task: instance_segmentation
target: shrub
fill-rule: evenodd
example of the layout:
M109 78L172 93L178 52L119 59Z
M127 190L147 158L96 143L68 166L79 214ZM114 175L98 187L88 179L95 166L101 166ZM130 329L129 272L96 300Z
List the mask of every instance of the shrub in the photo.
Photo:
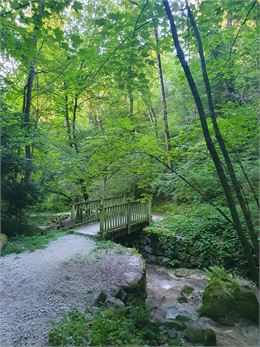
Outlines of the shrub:
M66 314L64 314L60 323L52 322L52 326L51 330L49 334L49 344L53 346L59 346L64 345L62 346L71 345L80 346L88 344L88 322L85 315L76 310L72 310Z
M109 346L133 345L137 346L174 345L181 346L180 339L170 337L165 329L157 322L149 320L149 309L141 302L136 302L133 306L112 308L107 309L101 308L95 313L92 320L86 318L86 316L79 312L74 310L63 316L61 323L56 323L52 322L52 328L49 334L49 345L74 345Z
M181 252L183 256L183 261L189 263L192 256L193 266L202 267L208 267L213 265L222 266L229 268L236 267L240 267L244 261L243 254L237 235L233 228L215 209L208 205L202 204L188 210L182 215L169 215L163 221L148 228L148 232L157 236L161 245L167 245L168 253L166 263L170 266L176 258L176 253Z

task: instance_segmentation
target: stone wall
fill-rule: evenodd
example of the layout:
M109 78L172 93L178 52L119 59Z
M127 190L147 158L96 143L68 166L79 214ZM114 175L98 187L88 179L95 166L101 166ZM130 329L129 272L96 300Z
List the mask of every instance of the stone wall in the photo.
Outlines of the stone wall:
M161 265L167 265L175 267L179 267L194 268L199 267L199 260L198 251L195 244L194 240L188 240L184 237L176 236L165 237L159 240L159 236L156 234L152 234L148 233L144 230L139 230L139 231L126 236L117 240L117 242L129 247L135 247L143 256L145 260L149 263Z
M168 265L178 267L194 268L199 266L199 261L197 254L197 250L194 245L194 241L189 241L183 237L177 236L171 236L170 239L165 238L160 240L157 234L150 234L143 232L141 233L140 237L136 239L137 241L135 246L144 257L148 263L151 263L161 265Z

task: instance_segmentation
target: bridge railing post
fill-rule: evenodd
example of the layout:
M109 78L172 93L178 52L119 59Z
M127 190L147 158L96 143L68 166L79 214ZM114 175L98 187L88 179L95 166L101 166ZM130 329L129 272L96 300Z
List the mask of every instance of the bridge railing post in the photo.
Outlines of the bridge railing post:
M132 206L130 202L128 202L127 205L127 226L128 234L130 234L131 230L131 210Z
M149 225L151 224L152 220L152 199L150 198L148 202L148 221Z
M71 209L71 226L74 227L76 223L76 210L75 203L73 203Z
M104 236L105 226L105 211L103 202L102 200L100 207L100 230L102 237Z

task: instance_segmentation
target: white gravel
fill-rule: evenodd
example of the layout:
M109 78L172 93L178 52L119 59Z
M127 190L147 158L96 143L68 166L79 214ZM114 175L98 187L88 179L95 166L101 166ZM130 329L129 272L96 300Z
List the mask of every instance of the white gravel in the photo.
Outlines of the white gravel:
M84 310L91 300L95 289L101 288L109 292L114 285L122 285L127 283L129 279L128 274L133 272L137 274L142 270L142 261L138 256L134 256L127 252L123 254L115 250L90 252L95 248L95 241L79 235L66 235L50 243L47 248L30 253L26 252L18 255L13 254L0 258L0 346L42 346L47 344L50 325L50 320L55 320L60 318L63 312L73 308Z

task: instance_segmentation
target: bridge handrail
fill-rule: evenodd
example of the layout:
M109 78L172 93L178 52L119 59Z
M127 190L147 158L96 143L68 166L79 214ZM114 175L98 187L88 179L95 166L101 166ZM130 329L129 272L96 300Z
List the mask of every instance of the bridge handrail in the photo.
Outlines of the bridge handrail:
M92 199L94 200L90 200L75 202L74 205L78 205L94 202L102 202L102 200L102 199ZM118 201L122 200L122 202L123 203L124 203L123 201L127 201L126 200L123 196L123 198L107 198L103 199L104 202L105 201L115 201L120 200Z
M72 225L83 225L91 222L100 221L100 232L104 233L121 228L126 228L130 234L131 226L132 225L144 222L150 222L151 214L151 201L143 201L142 199L131 201L125 201L125 198L113 198L115 199L94 200L90 200L82 202L77 202L73 204L71 214Z
M146 221L150 222L151 214L151 200L145 201L141 200L130 201L123 203L111 206L103 207L101 211L100 218L100 232L102 233L116 229L125 226L128 230L129 233L132 224L143 222L141 221Z
M119 203L123 203L125 201L125 197L121 197L123 198L108 198L101 200L102 199L91 200L76 202L72 205L71 213L71 217L72 225L81 225L90 222L94 222L99 220L102 207L102 205L106 207L109 206L115 205Z

